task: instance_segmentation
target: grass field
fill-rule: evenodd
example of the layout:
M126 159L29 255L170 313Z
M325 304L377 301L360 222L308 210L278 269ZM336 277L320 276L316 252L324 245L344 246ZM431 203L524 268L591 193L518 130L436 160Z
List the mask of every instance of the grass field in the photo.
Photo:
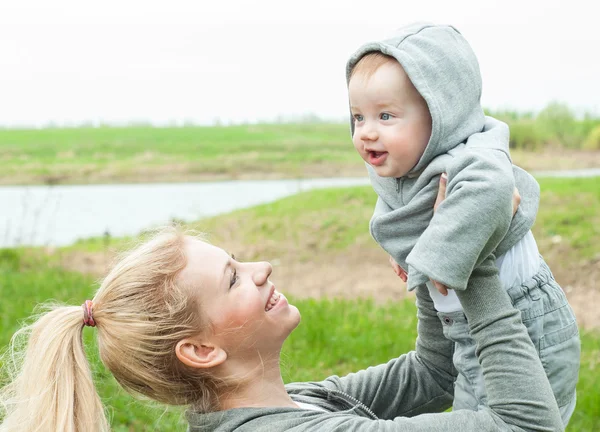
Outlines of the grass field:
M548 179L539 180L541 188L541 208L537 218L535 228L536 236L541 242L540 248L547 249L551 247L547 242L565 244L574 256L565 258L569 261L592 259L600 259L600 247L597 242L600 237L600 178L574 179Z
M331 176L348 169L364 175L364 169L353 149L349 136L349 126L340 124L318 125L261 125L249 126L161 128L143 127L18 130L0 130L0 183L76 183L184 181L218 178L232 178L307 177L319 174L319 165L326 162Z
M284 345L283 370L285 382L304 380L317 380L333 374L341 375L383 362L414 348L416 320L416 311L412 301L396 302L381 307L370 301L320 300L305 299L294 301L302 312L303 322ZM35 305L50 298L59 299L71 304L77 304L91 295L95 287L93 279L80 274L57 269L42 269L36 268L20 272L4 269L0 276L1 298L11 298L11 302L2 302L0 309L1 323L0 346L5 346L20 320L29 315ZM85 337L88 348L88 357L92 360L96 383L104 401L111 412L113 431L185 430L185 423L182 417L182 409L168 409L152 404L138 402L123 392L99 362L93 338L94 329L85 329ZM600 427L600 339L598 335L585 333L583 337L583 354L578 397L578 407L573 417L569 430L574 432L595 431Z
M352 146L348 124L291 124L243 126L155 128L147 126L24 130L0 129L0 184L53 184L64 183L77 184L100 183L197 181L220 179L365 176L364 165ZM514 160L527 170L544 170L600 167L600 151L582 151L575 149L549 147L536 151L526 148L513 149Z
M214 242L232 247L248 246L242 251L235 250L243 259L264 258L276 260L277 285L292 289L291 280L286 281L285 266L290 260L302 260L307 265L313 262L347 256L352 250L358 249L363 257L362 266L349 273L351 279L361 278L361 271L372 264L367 258L374 247L366 226L374 200L373 191L366 187L340 190L313 191L265 205L190 225L211 233ZM413 300L379 302L361 299L308 299L292 295L303 316L303 322L284 345L283 370L286 382L300 380L318 380L332 374L340 375L388 360L414 347L416 318ZM0 347L5 347L20 321L29 316L37 303L53 299L77 305L92 295L96 287L95 276L67 270L60 266L62 254L93 253L102 249L102 240L90 240L60 251L51 257L29 250L0 250ZM593 260L600 252L599 244L600 186L596 179L542 180L543 200L536 228L536 236L544 255L551 255L557 247L556 259L569 260L570 264ZM93 339L93 329L84 329L99 390L112 415L114 431L186 430L180 409L169 409L135 401L123 392L99 363ZM568 430L572 432L590 432L600 430L600 333L582 331L583 351L578 394L578 406ZM324 261L331 279L342 279L347 271ZM331 283L325 274L316 274L320 283ZM123 246L130 241L114 239L112 246ZM302 271L307 279L311 271ZM556 236L563 240L556 244Z

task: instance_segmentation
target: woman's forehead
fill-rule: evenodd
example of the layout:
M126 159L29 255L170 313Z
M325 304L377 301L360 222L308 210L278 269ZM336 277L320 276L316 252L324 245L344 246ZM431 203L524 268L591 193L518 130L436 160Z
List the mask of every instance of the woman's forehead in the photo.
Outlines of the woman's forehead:
M187 264L180 276L187 282L195 283L201 280L207 282L216 282L222 278L224 270L230 259L229 255L222 249L196 238L190 237L186 237L184 248L187 260Z

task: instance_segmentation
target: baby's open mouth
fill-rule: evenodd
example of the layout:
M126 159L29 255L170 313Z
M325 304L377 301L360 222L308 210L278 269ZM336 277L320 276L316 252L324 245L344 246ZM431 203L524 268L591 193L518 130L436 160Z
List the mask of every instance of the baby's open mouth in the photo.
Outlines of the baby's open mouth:
M375 166L380 165L384 162L387 157L388 153L384 151L380 152L376 151L368 151L368 163Z

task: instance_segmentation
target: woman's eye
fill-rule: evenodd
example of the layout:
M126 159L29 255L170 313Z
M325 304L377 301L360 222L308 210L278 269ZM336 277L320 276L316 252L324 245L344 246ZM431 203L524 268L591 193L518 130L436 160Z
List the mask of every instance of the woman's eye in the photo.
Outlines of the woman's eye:
M230 283L230 289L234 286L238 279L237 275L237 271L235 268L231 276Z
M391 115L387 113L382 113L380 116L381 120L388 120L392 117L389 116Z

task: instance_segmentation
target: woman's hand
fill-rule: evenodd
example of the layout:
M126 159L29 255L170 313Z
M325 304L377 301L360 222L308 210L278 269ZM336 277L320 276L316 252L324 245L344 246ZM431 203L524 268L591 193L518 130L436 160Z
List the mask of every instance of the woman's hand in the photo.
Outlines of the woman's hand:
M434 206L434 213L436 212L439 206L444 200L446 195L447 181L447 173L442 173L440 177L438 192ZM432 280L432 282L437 289L442 295L447 296L448 290L446 286L439 282Z
M434 206L434 212L438 210L439 205L443 202L446 196L447 182L447 176L444 172L440 177L438 192ZM396 263L392 256L388 258L394 272L405 282L407 282L407 273L401 266ZM521 197L516 187L513 192L513 216L515 215L520 203ZM448 294L448 290L446 286L436 281L432 280L433 283L440 293L445 296Z
M389 256L389 261L391 265L393 270L396 274L398 276L406 283L407 281L407 275L403 268L396 263L392 256Z

